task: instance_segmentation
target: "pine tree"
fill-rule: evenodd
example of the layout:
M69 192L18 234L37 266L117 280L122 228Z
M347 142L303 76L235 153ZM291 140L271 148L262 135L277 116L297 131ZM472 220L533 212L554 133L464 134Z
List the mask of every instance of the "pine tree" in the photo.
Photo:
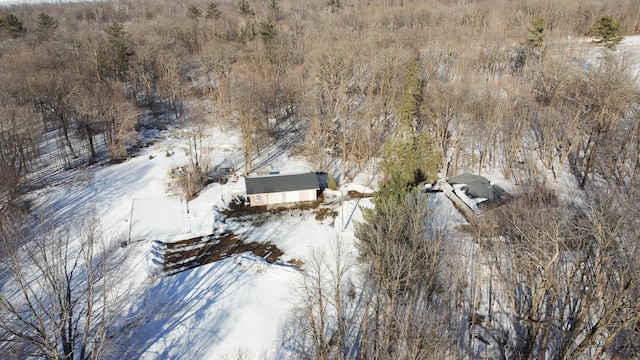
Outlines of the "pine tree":
M0 19L0 25L10 36L15 38L24 35L27 31L23 24L16 16L11 13L8 13Z
M331 13L332 13L342 8L342 6L340 0L328 0L327 3L327 5L330 9Z
M609 15L603 15L589 29L590 33L598 37L594 42L604 44L605 47L610 50L615 50L615 47L623 40L622 29L623 31L622 25Z
M58 22L51 17L46 13L38 13L36 21L36 30L39 34L46 35L50 34L54 30L58 27Z
M530 22L531 26L527 29L531 36L527 40L528 45L534 48L540 48L543 46L544 40L545 21L543 17L539 16Z
M268 19L268 20L260 22L259 25L259 29L258 31L265 45L269 45L273 40L277 33L276 32L275 24L270 20L272 19Z
M404 85L404 91L401 99L401 103L398 112L398 120L400 128L400 135L405 137L414 132L414 122L418 116L418 104L421 99L421 90L418 72L419 70L417 60L413 59L407 66L406 71L406 77Z
M338 188L338 184L337 184L335 179L332 174L328 176L327 185L330 190L337 190Z
M430 286L436 285L435 278L438 260L439 242L438 230L434 228L428 229L428 223L433 213L426 197L420 195L417 190L409 191L397 196L383 189L374 195L373 201L376 208L362 208L363 222L356 223L355 234L356 239L355 243L359 256L359 260L369 264L374 275L384 283L387 291L392 290L398 292L386 294L392 296L399 296L402 292L417 288L418 283Z
M276 0L270 0L269 4L268 5L269 9L276 11L280 10L279 8L278 1Z
M220 11L218 10L217 6L214 2L210 2L207 6L204 16L207 19L218 19L221 15Z
M58 26L58 22L45 13L38 13L36 19L36 32L38 40L43 41L48 40L53 32Z
M244 16L253 15L255 15L254 11L251 8L247 0L239 0L237 4L237 8L239 13Z
M398 124L393 137L386 140L383 149L383 158L381 164L383 170L388 180L389 191L401 195L400 189L415 186L424 181L434 179L440 163L441 163L440 154L430 133L419 128L419 105L422 99L417 60L412 60L407 66L403 93L397 115Z
M104 29L107 36L108 47L100 50L98 60L100 72L109 76L119 78L126 74L129 64L130 57L134 55L134 51L129 46L127 38L127 34L120 23L114 21Z
M202 12L198 7L194 5L190 5L187 9L186 16L190 19L192 20L196 20L202 16Z
M257 34L254 23L251 23L247 25L243 24L240 27L240 39L243 44L245 44L249 41L250 41L254 40Z

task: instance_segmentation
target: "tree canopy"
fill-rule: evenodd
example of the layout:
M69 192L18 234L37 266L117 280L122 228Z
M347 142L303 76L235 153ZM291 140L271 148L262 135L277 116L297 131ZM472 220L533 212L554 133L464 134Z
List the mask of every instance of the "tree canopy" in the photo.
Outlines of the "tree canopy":
M9 13L0 18L0 27L4 29L10 36L14 37L18 37L25 34L27 31L22 22L12 13Z
M594 42L603 44L607 49L614 50L617 45L623 40L624 36L622 35L623 27L621 24L610 15L602 15L590 28L590 33L598 37Z

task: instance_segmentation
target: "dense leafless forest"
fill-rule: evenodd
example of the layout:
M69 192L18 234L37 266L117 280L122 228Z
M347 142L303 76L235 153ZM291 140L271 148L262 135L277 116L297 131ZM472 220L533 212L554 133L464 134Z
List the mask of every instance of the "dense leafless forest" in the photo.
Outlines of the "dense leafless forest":
M634 80L628 74L632 59L616 58L584 73L585 44L568 41L590 35L590 29L600 16L609 15L623 26L624 35L634 35L639 30L640 14L636 2L460 1L320 1L290 2L276 0L267 2L197 2L119 1L74 4L4 7L0 51L2 71L2 194L14 194L30 173L45 166L72 167L88 164L100 157L124 158L139 141L141 128L163 127L172 120L193 128L194 141L203 122L219 126L220 131L231 128L242 131L247 172L251 169L251 155L295 132L286 144L305 157L319 170L331 170L337 158L346 164L346 177L380 155L382 144L395 127L409 63L417 61L419 86L418 127L429 132L442 158L437 168L450 175L465 169L500 168L506 178L516 176L547 180L560 167L569 164L584 188L592 177L607 178L609 183L620 185L636 180L638 170L636 122L619 121L635 100ZM42 142L58 149L46 159L39 158ZM533 22L543 19L540 41L533 43Z
M607 19L620 26L620 35L631 36L640 33L640 3L630 0L595 1L508 0L309 0L229 1L116 0L100 2L0 7L0 207L6 213L20 204L20 193L45 184L47 172L76 168L97 162L122 161L136 152L148 130L179 126L189 141L193 170L199 175L211 172L202 147L204 128L241 133L243 160L234 170L251 172L256 154L281 150L305 157L314 168L345 180L365 169L378 169L392 185L396 179L404 186L466 172L497 171L526 189L512 202L466 230L479 247L478 262L490 268L503 313L512 327L494 326L466 296L474 290L465 275L454 274L455 259L448 259L442 234L417 220L430 217L430 212L412 192L398 196L381 196L359 229L361 260L371 265L367 288L361 296L368 306L352 311L340 291L342 268L334 269L337 296L325 300L334 311L317 318L317 296L310 295L304 318L308 333L304 357L378 359L483 356L476 344L500 344L488 355L506 358L631 358L639 356L640 326L637 197L640 172L640 124L638 114L637 60L615 51L616 39L610 40L595 26ZM567 202L547 187L564 174L576 177L581 203ZM333 329L335 337L327 338L314 319ZM459 316L469 317L467 330L460 330ZM306 290L315 295L312 270Z

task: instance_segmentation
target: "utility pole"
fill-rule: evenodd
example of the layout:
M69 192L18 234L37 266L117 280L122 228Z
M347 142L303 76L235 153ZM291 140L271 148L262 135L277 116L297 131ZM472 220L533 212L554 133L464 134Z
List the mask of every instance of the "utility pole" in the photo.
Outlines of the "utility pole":
M132 198L130 215L129 224L128 239L126 244L125 245L125 246L129 244L131 241L131 234L133 218L134 205L135 199L133 199Z
M341 213L341 232L343 232L345 228L344 219L344 207L343 203L344 203L343 195L342 186L340 186L340 191Z
M191 196L191 173L189 172L187 173L188 181L188 193L186 199L186 206L187 214L189 214L189 199Z

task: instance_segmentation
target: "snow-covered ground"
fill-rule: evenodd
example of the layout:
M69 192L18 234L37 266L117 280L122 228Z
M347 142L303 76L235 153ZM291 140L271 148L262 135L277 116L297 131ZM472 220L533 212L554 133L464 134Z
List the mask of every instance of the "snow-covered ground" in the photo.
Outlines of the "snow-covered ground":
M126 336L128 345L119 350L118 359L125 351L126 357L150 359L218 359L243 353L248 358L272 358L280 339L282 327L294 304L294 293L302 272L289 262L309 262L313 254L329 251L338 239L352 249L354 220L362 220L358 205L367 205L369 199L337 201L330 205L336 215L317 220L315 210L292 209L274 214L264 213L259 224L229 218L222 213L234 196L244 192L244 178L224 184L213 183L187 204L178 192L177 180L171 177L172 170L189 162L183 141L168 132L156 134L155 144L142 150L139 155L123 163L112 165L93 165L86 168L61 172L51 178L50 185L28 195L35 212L53 219L67 219L94 211L100 220L102 229L112 241L127 242L129 281L140 296L131 300L131 307L145 306L141 325ZM170 276L162 276L162 244L231 230L246 242L272 243L285 253L273 265L249 252ZM210 138L208 157L213 165L222 164L231 156L234 142L240 140L228 135ZM304 163L285 154L270 164L284 172L308 168ZM361 176L361 183L346 184L341 191L372 192L366 185L368 178ZM333 195L340 196L337 190Z

